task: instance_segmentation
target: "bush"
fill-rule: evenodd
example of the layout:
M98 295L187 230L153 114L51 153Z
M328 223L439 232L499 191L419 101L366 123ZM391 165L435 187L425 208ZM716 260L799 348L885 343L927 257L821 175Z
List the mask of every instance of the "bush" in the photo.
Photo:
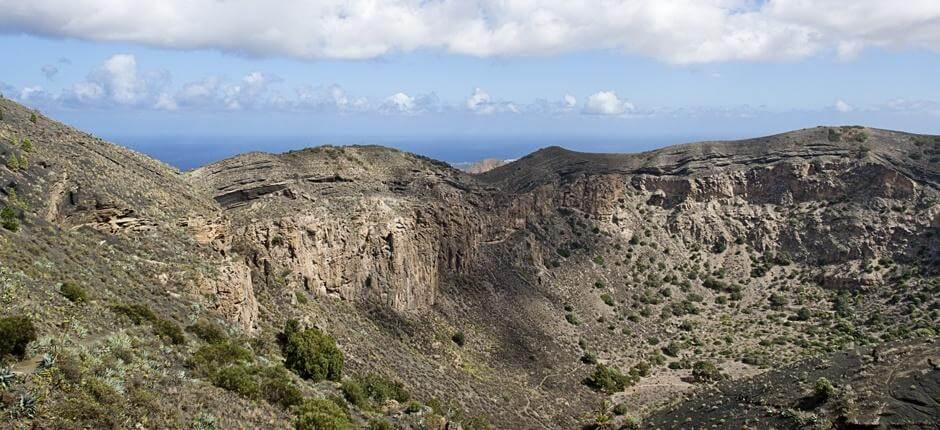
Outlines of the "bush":
M295 426L295 430L352 430L353 426L346 412L337 404L327 399L316 398L305 400L298 409L296 413Z
M362 387L356 379L348 379L342 382L341 390L346 400L360 408L365 408L368 404L368 397Z
M74 303L82 303L87 301L88 297L87 293L84 289L73 283L69 282L66 282L61 285L60 289L60 293L66 298L70 301Z
M9 206L5 206L0 212L0 224L4 228L10 231L14 232L18 231L19 227L19 221L16 217L16 214L13 208Z
M607 305L610 306L615 306L615 301L609 294L605 293L600 296L600 297L603 302Z
M678 357L679 352L681 351L681 347L676 343L672 341L662 349L663 353L671 357Z
M252 369L245 365L232 365L213 372L210 382L219 387L234 392L244 397L251 399L258 399L261 395L261 390L252 373Z
M211 373L216 369L240 362L248 362L252 360L252 355L250 351L228 342L217 343L200 347L189 361L189 365L195 370L197 374L207 375Z
M584 352L581 358L580 359L581 362L587 364L597 364L597 355L591 352Z
M716 366L712 363L708 361L698 361L693 365L692 374L693 383L705 383L717 381L722 379L722 375Z
M180 326L176 322L166 319L157 319L152 322L154 332L158 335L169 339L172 343L177 345L185 343L185 336Z
M11 355L22 358L26 351L27 345L36 339L36 330L31 320L25 316L12 316L10 317L0 318L0 358L7 355Z
M187 328L187 330L195 334L199 338L208 343L221 343L228 340L228 335L224 329L219 325L210 321L200 320Z
M454 343L461 347L465 345L465 336L463 332L461 331L457 331L459 332L454 333L451 338Z
M617 416L621 416L627 414L629 411L628 407L626 403L618 403L612 410L613 414Z
M157 320L156 315L146 305L132 304L118 304L110 306L110 308L114 313L128 317L136 326L146 321L153 321Z
M285 328L283 351L286 363L286 367L294 371L303 378L318 381L326 379L333 381L339 381L341 377L344 363L343 353L338 349L333 338L316 328L310 328L301 330L296 322L290 320Z
M365 393L370 399L379 404L384 403L389 399L393 399L401 403L408 401L411 397L410 393L406 390L401 382L390 380L380 375L371 373L357 380L362 387Z
M279 405L286 409L300 404L303 400L303 395L301 391L291 383L289 375L286 370L282 366L278 366L270 367L261 371L261 386L264 397L269 403Z
M822 402L826 402L834 396L836 392L836 390L832 383L825 377L820 377L815 381L813 389L814 395L815 398Z
M577 316L572 313L568 313L564 316L568 323L569 323L576 326L581 324L581 322L578 318Z
M592 375L583 382L587 385L597 390L609 393L614 393L622 391L628 386L635 382L631 377L623 374L617 369L600 364L598 364L595 369Z

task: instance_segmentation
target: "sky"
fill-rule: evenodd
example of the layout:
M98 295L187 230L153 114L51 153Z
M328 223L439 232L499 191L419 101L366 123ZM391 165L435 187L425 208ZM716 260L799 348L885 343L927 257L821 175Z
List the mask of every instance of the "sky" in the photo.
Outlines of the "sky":
M158 2L117 0L0 0L0 52L5 52L0 84L3 95L92 133L135 145L225 146L234 149L277 149L324 143L381 143L446 158L511 157L549 142L585 150L634 151L690 140L740 138L818 125L857 124L940 135L940 1L811 0L385 0L260 1L256 0L165 0Z

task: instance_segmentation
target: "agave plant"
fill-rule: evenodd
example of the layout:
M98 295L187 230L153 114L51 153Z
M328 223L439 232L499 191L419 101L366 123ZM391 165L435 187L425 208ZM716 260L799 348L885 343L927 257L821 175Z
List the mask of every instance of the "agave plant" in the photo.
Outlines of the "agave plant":
M54 366L56 361L55 355L48 353L44 353L38 366L42 369L48 369Z
M0 385L4 388L8 388L12 383L15 378L16 374L9 368L2 368L0 371Z
M22 417L34 418L36 410L36 398L29 394L21 394L19 400L20 401L9 410L9 415L11 419Z

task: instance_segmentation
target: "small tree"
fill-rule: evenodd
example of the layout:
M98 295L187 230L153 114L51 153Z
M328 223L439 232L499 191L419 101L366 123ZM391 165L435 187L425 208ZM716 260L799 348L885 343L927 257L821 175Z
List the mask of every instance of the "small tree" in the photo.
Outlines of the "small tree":
M299 329L297 322L288 322L285 328L283 351L286 362L286 367L294 371L303 378L319 381L324 380L339 381L341 377L344 363L343 353L337 347L334 339L317 328Z

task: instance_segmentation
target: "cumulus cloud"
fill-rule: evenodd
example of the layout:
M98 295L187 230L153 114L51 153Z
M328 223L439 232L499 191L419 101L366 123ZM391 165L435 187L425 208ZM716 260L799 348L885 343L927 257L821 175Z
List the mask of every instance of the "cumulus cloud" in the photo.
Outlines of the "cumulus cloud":
M163 70L157 70L142 72L138 69L136 58L129 54L116 54L107 59L97 68L87 75L85 80L74 84L60 95L55 97L55 101L74 106L86 106L111 107L116 105L121 106L132 106L136 107L153 104L161 89L168 84L170 77L168 72Z
M547 115L554 115L567 114L575 111L578 103L577 97L570 94L566 94L559 100L550 100L542 98L538 99L530 105L526 106L524 110L529 113L533 113Z
M846 102L840 99L835 102L834 107L836 111L843 113L849 112L853 110L853 106L852 106Z
M301 110L308 110L320 112L336 112L340 113L359 112L367 110L370 106L367 99L360 97L353 97L347 94L346 90L339 85L333 84L334 85L314 87L306 86L299 88L296 92L296 98L292 105L295 108Z
M0 0L0 31L23 32L35 35L115 42L133 42L174 49L207 49L261 56L283 56L308 59L325 58L364 59L391 53L427 49L479 56L547 55L580 50L611 49L650 56L670 63L685 64L732 60L785 60L832 52L847 58L869 47L940 50L940 1L912 0L901 6L881 0L673 0L586 0L577 2L558 0L365 0L327 1L285 0L273 4L265 1L169 0L150 2L123 0Z
M595 115L623 115L635 109L634 105L630 102L621 100L615 92L611 91L600 91L588 97L587 101L584 108L584 113Z
M521 109L516 103L503 101L494 101L486 91L480 88L475 88L472 94L465 100L465 106L468 111L478 114L487 115L498 113L520 113Z

